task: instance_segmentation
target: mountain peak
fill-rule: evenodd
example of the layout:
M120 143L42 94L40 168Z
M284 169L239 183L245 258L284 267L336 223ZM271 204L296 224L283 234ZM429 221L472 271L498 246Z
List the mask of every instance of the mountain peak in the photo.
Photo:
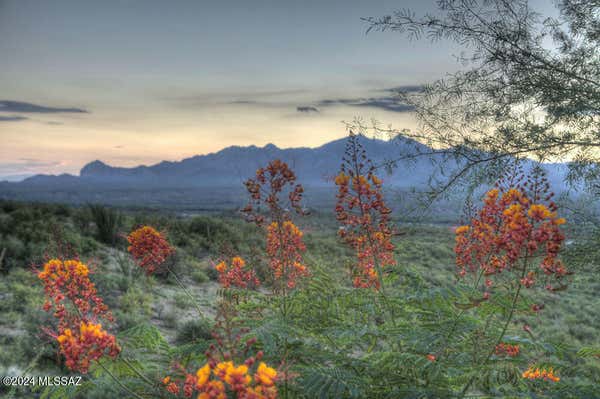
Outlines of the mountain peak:
M80 172L80 176L86 176L102 174L109 171L113 168L99 160L94 160L83 167Z

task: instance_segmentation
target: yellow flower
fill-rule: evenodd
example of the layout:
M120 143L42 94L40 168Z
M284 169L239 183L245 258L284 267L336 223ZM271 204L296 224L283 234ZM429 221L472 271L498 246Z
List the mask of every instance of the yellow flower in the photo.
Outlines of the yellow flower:
M343 185L347 184L349 180L349 176L342 172L340 172L340 173L335 179L335 184L338 185Z
M208 380L210 376L211 370L209 365L208 363L198 370L196 374L197 378L197 387L200 387L204 385Z
M81 322L80 325L80 334L82 338L87 334L90 334L96 337L99 337L105 334L101 327L101 324L97 324Z
M226 266L225 262L221 262L215 266L215 268L218 272L222 273L226 270Z
M555 213L551 212L545 205L541 204L534 204L529 208L528 215L528 216L533 218L536 219L542 220L543 219L547 219L555 216Z
M218 377L223 379L227 373L227 370L232 367L233 367L233 362L231 361L227 361L229 362L222 362L217 364L215 368L215 373Z
M547 369L543 369L530 367L529 369L523 372L522 377L528 379L532 380L537 379L543 379L551 381L556 382L560 381L560 377L556 376L552 368Z
M277 372L274 368L269 367L263 362L261 362L258 367L257 372L255 377L258 382L263 385L268 386L272 386L277 376Z
M245 263L244 259L238 256L232 258L232 265L241 267L242 268L244 267L246 263Z
M241 365L236 367L232 364L227 367L226 374L224 379L229 385L233 386L238 383L243 383L247 386L251 381L251 377L247 375L248 369L247 365Z
M72 333L70 329L65 329L64 331L61 335L57 337L57 341L61 344L68 340L72 339Z
M488 199L493 200L497 199L499 192L500 191L496 188L493 189L488 191L486 195L486 196Z
M460 226L455 229L455 232L457 235L465 233L469 231L470 230L470 226L466 225L462 225L464 226Z

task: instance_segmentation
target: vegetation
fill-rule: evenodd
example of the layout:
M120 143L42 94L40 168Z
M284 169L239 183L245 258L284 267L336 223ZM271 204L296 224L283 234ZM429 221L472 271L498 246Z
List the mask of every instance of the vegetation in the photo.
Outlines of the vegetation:
M3 202L1 217L12 229L3 229L0 245L7 248L5 276L0 283L2 314L0 364L4 375L84 375L81 386L1 387L9 397L28 397L32 394L58 398L124 396L129 397L250 397L255 398L536 397L568 398L599 397L600 359L599 321L594 315L600 303L596 293L600 286L592 274L599 269L594 225L568 221L591 218L571 212L566 219L561 206L553 202L542 171L515 171L482 197L482 205L466 216L465 225L397 224L381 193L382 185L356 137L350 137L344 167L336 179L338 190L336 217L310 216L301 205L303 189L285 162L273 161L246 183L251 204L243 210L249 224L232 215L181 218L165 214L124 213L116 240L110 245L99 241L90 212L86 223L79 208ZM13 248L32 248L20 253Z

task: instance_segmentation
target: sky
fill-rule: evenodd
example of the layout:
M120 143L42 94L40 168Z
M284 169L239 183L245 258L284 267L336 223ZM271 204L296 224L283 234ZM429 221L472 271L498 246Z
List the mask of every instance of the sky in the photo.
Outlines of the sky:
M135 166L214 152L231 145L265 145L270 142L280 147L317 146L346 135L344 121L376 119L399 129L416 127L413 114L393 101L391 88L427 83L459 68L452 56L461 50L448 43L411 42L398 33L366 33L367 26L361 17L386 15L405 7L420 13L435 10L435 0L380 0L164 1L138 0L104 1L54 1L0 0L0 179L17 180L36 173L77 173L84 164L97 158L111 165Z

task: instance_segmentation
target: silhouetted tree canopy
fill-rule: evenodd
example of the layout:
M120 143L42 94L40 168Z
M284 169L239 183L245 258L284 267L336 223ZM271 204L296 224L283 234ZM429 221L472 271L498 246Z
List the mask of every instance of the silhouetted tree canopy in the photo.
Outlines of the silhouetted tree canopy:
M389 16L365 18L370 30L398 32L411 39L450 40L464 46L465 52L459 58L465 68L425 86L422 91L399 93L403 101L415 108L419 124L419 131L402 133L433 147L434 152L453 162L459 161L461 166L452 170L444 179L434 179L432 194L438 195L460 181L476 182L484 178L494 179L515 158L529 157L541 161L571 161L569 180L585 179L591 188L596 188L600 170L597 163L600 157L600 0L562 0L555 2L556 16L545 16L535 11L528 0L439 0L437 13L418 16L410 10L398 11ZM374 125L367 128L396 135L394 129Z

